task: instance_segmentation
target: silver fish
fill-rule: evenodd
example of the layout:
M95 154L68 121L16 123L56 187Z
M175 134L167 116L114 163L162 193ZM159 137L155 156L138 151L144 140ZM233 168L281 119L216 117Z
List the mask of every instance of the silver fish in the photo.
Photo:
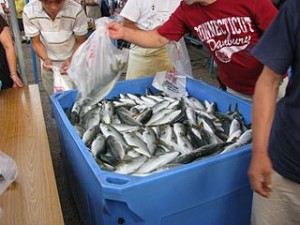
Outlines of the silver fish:
M245 131L238 139L237 141L240 146L243 145L250 143L252 139L252 129L248 129L250 130Z
M137 158L132 158L129 160L124 161L119 164L114 172L122 174L131 174L135 172L139 167L141 167L148 158L148 157L141 155L143 156L135 157Z
M162 166L167 164L175 159L179 154L179 152L170 152L163 154L155 156L154 156L146 161L134 174L142 174L149 173L158 168Z
M119 163L123 159L125 155L125 151L122 144L120 140L114 136L110 135L107 138L106 136L106 141L107 151L111 153L116 159Z
M127 143L132 147L133 147L133 150L137 151L137 152L150 158L151 157L149 149L146 144L146 143L141 140L138 136L133 133L124 133L124 135L123 135Z
M93 141L91 145L91 146L90 150L92 154L96 159L100 153L101 155L105 150L105 137L103 135L99 134L98 135Z
M106 138L111 135L115 137L120 140L121 143L126 147L128 145L126 141L123 136L119 131L109 124L107 124L101 123L100 125L100 129L102 133L103 133Z
M147 125L153 125L151 126L155 125L156 126L165 124L170 123L178 118L178 115L179 117L182 111L180 110L177 110L173 111L165 115L161 118L149 124L148 122Z
M96 126L93 126L86 130L83 135L82 138L83 143L87 146L91 146L90 145L92 142L96 137L100 130L98 125L94 125Z

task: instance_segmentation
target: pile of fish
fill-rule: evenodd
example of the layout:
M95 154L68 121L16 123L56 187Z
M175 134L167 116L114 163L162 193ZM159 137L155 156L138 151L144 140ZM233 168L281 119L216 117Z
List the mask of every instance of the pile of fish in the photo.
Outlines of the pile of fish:
M191 96L176 98L171 97L162 92L153 94L148 88L144 95L136 94L122 94L110 100L103 100L94 105L84 106L76 101L67 114L69 119L89 151L102 169L118 173L144 176L156 172L179 166L214 155L226 153L251 142L252 130L245 125L243 116L238 110L238 104L233 111L230 104L227 113L218 112L216 102L201 101Z

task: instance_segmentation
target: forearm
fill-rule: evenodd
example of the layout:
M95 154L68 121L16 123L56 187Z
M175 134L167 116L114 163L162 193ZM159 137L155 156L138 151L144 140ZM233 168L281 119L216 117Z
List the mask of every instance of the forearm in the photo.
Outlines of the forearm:
M269 141L269 137L272 124L274 118L274 114L276 106L276 102L278 91L279 84L281 80L281 77L273 72L269 68L265 67L262 74L259 78L256 85L255 90L253 101L253 109L252 118L253 122L252 126L253 132L253 155L266 155Z
M157 48L161 47L165 45L169 42L169 40L160 35L157 31L158 30L147 30L149 31L133 29L122 26L117 23L113 22L109 24L108 25L109 37L113 39L122 39L139 46L141 47L150 48Z
M124 17L123 26L125 27L133 29L141 30L136 24L136 23L132 21L125 18Z
M8 63L9 71L11 76L17 74L17 62L15 50L12 38L8 27L4 27L2 32L0 35L0 43L1 43L3 47L5 52L5 56Z
M129 31L125 32L124 39L128 41L141 47L150 48L157 48L162 47L168 43L169 41L165 38L159 35L159 33L155 30L151 30L147 31L141 30L128 29L128 30Z
M35 53L42 61L44 61L48 59L49 59L47 53L47 51L44 45L39 39L39 37L33 37L32 40L32 46Z
M17 62L16 55L14 49L14 47L12 46L8 47L10 48L5 49L6 53L6 56L7 60L10 73L11 76L16 75L17 75Z

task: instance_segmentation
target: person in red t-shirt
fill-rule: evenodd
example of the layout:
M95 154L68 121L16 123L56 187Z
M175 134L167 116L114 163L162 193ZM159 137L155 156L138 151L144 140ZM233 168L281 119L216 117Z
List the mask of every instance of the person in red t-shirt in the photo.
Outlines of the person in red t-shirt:
M278 11L270 0L255 0L251 1L247 0L183 0L179 6L171 16L162 26L157 29L149 31L133 30L122 26L114 22L108 25L109 34L112 39L123 39L133 43L142 47L161 47L165 45L170 41L177 41L187 33L194 32L197 36L210 52L219 68L219 77L222 83L226 86L228 91L250 100L254 92L255 84L264 66L254 58L250 52L274 18Z

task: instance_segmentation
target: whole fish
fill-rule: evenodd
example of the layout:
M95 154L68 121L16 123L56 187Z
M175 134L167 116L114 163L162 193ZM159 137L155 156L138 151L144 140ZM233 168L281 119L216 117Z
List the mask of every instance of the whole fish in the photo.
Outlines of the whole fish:
M132 147L133 147L133 150L137 151L137 152L150 158L151 157L149 148L147 147L146 143L141 140L138 136L133 133L124 133L124 135L123 135L127 143Z
M82 138L83 143L87 146L91 146L90 145L96 137L98 134L100 130L98 125L94 125L96 126L93 126L86 130L83 135Z
M142 155L138 157L132 158L129 160L125 160L123 161L117 166L115 171L114 172L122 174L131 174L135 172L139 167L141 167L148 158L148 157Z
M121 133L119 131L109 124L107 124L101 123L100 126L99 125L101 131L106 138L111 135L115 137L120 140L121 143L125 146L127 146L127 143L125 139Z
M104 135L100 134L98 134L96 138L92 141L90 150L92 154L95 158L97 158L106 151L105 146L105 141L106 139Z
M173 152L170 152L152 157L145 162L136 172L135 170L135 174L142 174L149 173L158 168L162 166L167 164L172 161L178 156L179 152Z
M223 143L213 144L203 146L193 151L186 154L181 155L176 158L177 159L173 161L176 163L179 163L184 164L192 162L199 159L200 158L217 154L223 151L225 147L233 143L228 143L230 142L226 143L227 142Z
M107 137L106 138L106 143L107 151L111 153L112 156L115 157L115 158L117 162L121 162L125 156L125 151L122 144L120 140L114 136L110 135Z

